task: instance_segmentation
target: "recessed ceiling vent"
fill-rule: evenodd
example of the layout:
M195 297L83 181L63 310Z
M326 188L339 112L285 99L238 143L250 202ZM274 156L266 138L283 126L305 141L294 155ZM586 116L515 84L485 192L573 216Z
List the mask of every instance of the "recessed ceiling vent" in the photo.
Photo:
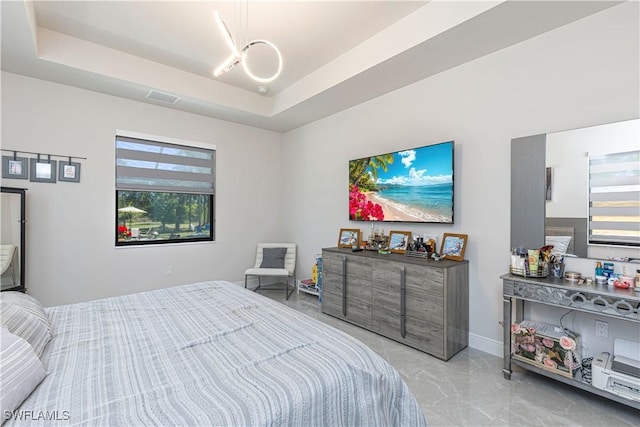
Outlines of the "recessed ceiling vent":
M156 101L168 104L175 104L180 98L174 95L167 93L158 91L152 89L147 93L146 98Z

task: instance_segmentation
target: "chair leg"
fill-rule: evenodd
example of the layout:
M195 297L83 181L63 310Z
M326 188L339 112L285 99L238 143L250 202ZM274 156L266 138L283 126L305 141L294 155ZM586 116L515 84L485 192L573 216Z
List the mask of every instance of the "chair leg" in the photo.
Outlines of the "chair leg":
M293 287L290 293L289 290L289 277L286 278L286 286L285 290L286 300L288 300L290 295L292 294L297 287L296 278L295 274L293 277Z
M260 281L260 276L256 276L258 277L258 287L253 290L253 292L258 291L256 290L260 289L260 286L262 286L262 283Z
M247 289L247 275L245 275L245 279L244 288Z

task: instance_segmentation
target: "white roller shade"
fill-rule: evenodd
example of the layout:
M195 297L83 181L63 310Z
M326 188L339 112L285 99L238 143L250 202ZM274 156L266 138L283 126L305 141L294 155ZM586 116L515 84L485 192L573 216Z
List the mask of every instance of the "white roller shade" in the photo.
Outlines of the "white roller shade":
M626 152L589 156L589 244L602 244L632 246L640 246L640 151Z
M116 189L127 191L156 191L182 193L209 194L214 194L215 182L215 150L148 140L116 135Z

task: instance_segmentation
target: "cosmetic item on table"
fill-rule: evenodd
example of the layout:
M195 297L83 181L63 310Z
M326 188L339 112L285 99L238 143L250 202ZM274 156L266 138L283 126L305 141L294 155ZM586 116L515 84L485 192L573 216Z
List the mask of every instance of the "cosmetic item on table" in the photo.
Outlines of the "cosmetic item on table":
M595 272L595 276L603 276L603 274L602 263L598 261L599 262L596 262Z
M603 265L603 270L602 275L606 277L607 277L607 279L614 277L614 264L610 262L605 262Z
M624 289L628 289L633 287L634 278L626 276L620 276L615 279L613 283L614 287Z
M532 273L537 273L539 264L539 260L540 252L539 250L528 250L528 259L529 271Z
M554 278L561 278L563 277L564 263L561 261L557 262L555 262L551 264L552 274Z
M568 271L570 272L565 272L565 280L573 282L578 282L581 278L581 274L578 272L574 272Z

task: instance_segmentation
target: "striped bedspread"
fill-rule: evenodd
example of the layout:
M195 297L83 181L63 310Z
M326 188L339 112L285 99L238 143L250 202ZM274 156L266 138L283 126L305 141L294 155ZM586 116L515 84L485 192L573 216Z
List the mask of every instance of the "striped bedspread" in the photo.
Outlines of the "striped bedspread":
M29 419L8 421L5 425L66 425L127 426L145 425L254 426L419 426L427 424L415 399L397 372L385 361L354 338L281 304L227 282L216 281L201 283L46 309L53 325L53 337L41 358L48 375L21 407L20 411L31 411Z

